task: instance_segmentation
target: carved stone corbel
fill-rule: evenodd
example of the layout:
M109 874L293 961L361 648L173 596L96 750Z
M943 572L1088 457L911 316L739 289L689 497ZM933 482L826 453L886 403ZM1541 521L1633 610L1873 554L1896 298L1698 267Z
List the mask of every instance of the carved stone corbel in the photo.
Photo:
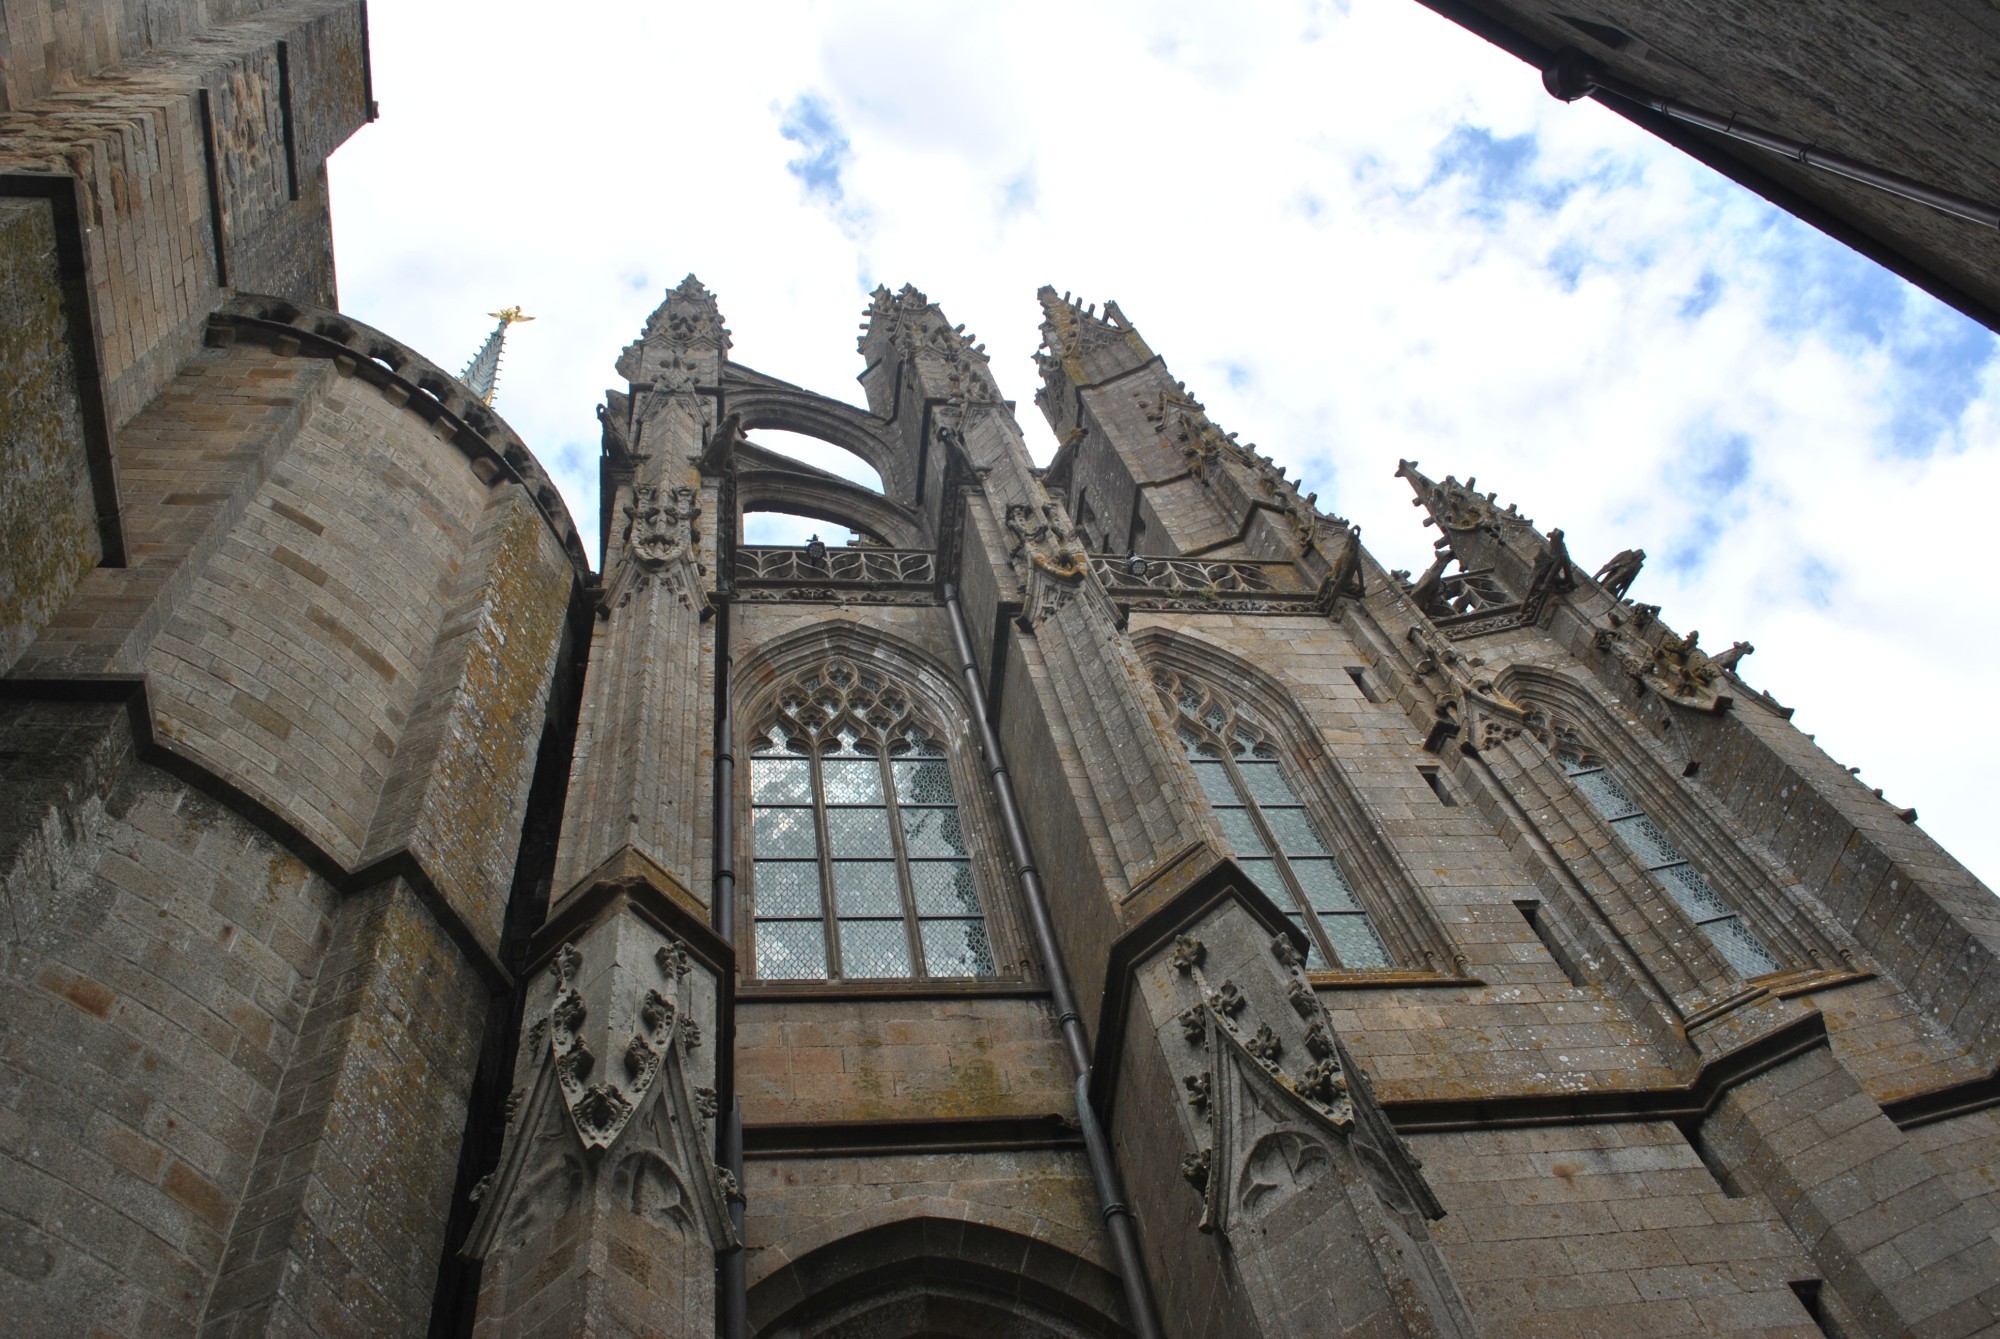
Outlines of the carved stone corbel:
M1021 622L1030 631L1069 604L1085 586L1090 570L1086 549L1053 502L1037 507L1016 503L1006 508L1005 525L1015 541L1009 553L1009 562L1025 573L1026 597Z
M623 559L615 580L615 605L623 608L637 595L657 584L671 587L685 609L698 609L705 601L700 579L705 572L697 557L700 535L695 523L701 514L698 490L688 486L666 487L639 485L634 488L632 501L624 507Z
M1496 688L1491 677L1479 672L1485 666L1482 658L1461 653L1426 624L1420 623L1411 626L1408 637L1424 651L1417 667L1419 675L1438 675L1443 681L1438 691L1426 748L1435 753L1454 737L1466 752L1480 752L1517 735L1529 724L1531 712Z
M1727 710L1734 699L1725 691L1731 679L1724 666L1720 666L1699 648L1697 631L1679 637L1662 629L1661 640L1652 644L1628 631L1614 615L1611 627L1597 629L1593 638L1598 649L1616 658L1623 669L1663 698L1693 710L1711 713Z

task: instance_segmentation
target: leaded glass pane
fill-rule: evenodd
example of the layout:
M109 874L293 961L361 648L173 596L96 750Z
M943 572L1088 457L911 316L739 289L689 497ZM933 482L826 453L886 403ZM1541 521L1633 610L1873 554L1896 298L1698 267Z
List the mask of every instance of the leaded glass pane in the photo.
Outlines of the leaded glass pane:
M1305 810L1301 808L1270 808L1263 811L1281 850L1284 854L1315 855L1323 854L1325 849Z
M820 921L760 921L755 925L757 974L761 979L824 979L828 976L824 940L824 927Z
M856 760L822 760L822 776L827 803L833 805L866 804L879 805L884 802L879 765L874 759Z
M912 861L910 867L917 909L920 915L952 915L979 914L981 910L969 865L964 861Z
M1683 864L1656 871L1662 881L1687 913L1699 923L1735 914L1734 910L1709 886L1700 874L1689 865Z
M905 978L913 975L904 923L901 919L891 920L842 920L838 922L843 973L846 978Z
M1293 806L1299 803L1295 793L1284 776L1280 765L1274 761L1239 761L1239 770L1252 797L1261 805Z
M829 809L826 814L831 852L835 857L893 857L893 848L886 809L877 808Z
M1573 781L1591 803L1606 817L1614 819L1638 813L1639 807L1606 771L1599 769L1571 773Z
M944 856L963 856L968 853L957 812L951 809L904 809L900 811L907 852L911 857Z
M1751 977L1779 970L1780 965L1751 932L1739 917L1732 917L1707 923L1701 926L1734 969L1743 977Z
M812 861L759 861L754 864L754 890L756 911L759 916L778 917L818 917L821 913L818 864Z
M894 860L868 861L835 860L832 864L836 914L842 916L899 916L903 911Z
M1192 765L1205 796L1211 804L1227 806L1241 803L1228 776L1225 766L1220 761L1195 761Z
M1347 880L1332 859L1301 858L1291 861L1293 871L1304 891L1308 902L1317 912L1349 912L1362 910Z
M918 761L896 761L893 766L897 799L904 804L953 804L954 798L948 763L944 759Z
M1619 837L1650 870L1685 860L1683 854L1649 817L1641 813L1612 821L1611 826Z
M933 977L968 977L990 975L996 970L984 921L975 919L926 920L919 922L926 968Z
M759 808L753 811L753 851L758 856L797 857L813 857L817 851L817 843L812 819L814 811L804 808Z
M1365 915L1357 914L1323 915L1322 923L1343 967L1350 969L1381 968L1391 966L1387 950Z
M1275 861L1267 859L1239 859L1238 866L1253 883L1282 907L1291 905L1293 897L1282 881Z
M752 797L756 804L771 804L811 803L810 763L804 759L754 757L751 761Z
M1266 848L1251 819L1247 810L1239 808L1218 808L1214 811L1224 833L1238 856L1255 856L1265 853Z

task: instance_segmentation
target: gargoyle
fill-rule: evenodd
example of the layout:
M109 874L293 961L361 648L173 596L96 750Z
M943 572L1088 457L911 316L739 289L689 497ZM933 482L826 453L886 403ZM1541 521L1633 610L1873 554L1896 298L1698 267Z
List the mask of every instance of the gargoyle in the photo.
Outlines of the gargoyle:
M1642 569L1646 554L1642 549L1628 549L1618 553L1594 574L1594 578L1613 598L1622 600Z

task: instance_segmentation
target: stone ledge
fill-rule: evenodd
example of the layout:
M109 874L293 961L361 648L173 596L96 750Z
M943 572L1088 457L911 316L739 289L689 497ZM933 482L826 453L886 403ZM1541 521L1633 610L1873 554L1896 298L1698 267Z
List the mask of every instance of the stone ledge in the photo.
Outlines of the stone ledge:
M1056 1112L1036 1117L964 1117L775 1123L744 1126L744 1156L748 1159L772 1159L792 1157L871 1156L1002 1151L1083 1147L1083 1138L1077 1122Z
M444 932L496 995L511 989L514 980L497 955L451 905L418 857L407 848L400 848L352 869L280 814L204 764L176 750L155 735L147 681L144 675L92 675L61 678L25 677L0 678L0 701L52 701L108 703L125 707L137 760L177 779L248 821L298 858L345 896L401 877Z
M223 347L244 338L268 346L281 357L309 357L332 361L341 374L374 386L385 398L426 421L435 433L466 456L474 473L489 486L502 478L520 484L568 556L579 582L588 582L592 574L578 532L552 480L509 426L469 392L458 379L393 338L332 310L306 306L279 298L239 293L208 317L207 343Z

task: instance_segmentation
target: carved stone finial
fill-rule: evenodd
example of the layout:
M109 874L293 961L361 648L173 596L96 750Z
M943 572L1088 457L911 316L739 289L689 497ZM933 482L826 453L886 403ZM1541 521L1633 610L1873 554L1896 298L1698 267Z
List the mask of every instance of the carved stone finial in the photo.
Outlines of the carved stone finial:
M1206 947L1199 938L1188 934L1180 934L1175 940L1168 960L1179 973L1188 974L1205 960Z
M1302 1095L1329 1107L1333 1106L1347 1093L1347 1081L1337 1062L1329 1058L1308 1066L1296 1089Z
M1318 1015L1320 1008L1317 995L1307 983L1296 979L1288 983L1286 993L1288 1001L1296 1012L1303 1018L1310 1019Z
M1271 944L1271 951L1278 962L1288 971L1296 970L1303 966L1304 958L1289 935L1280 933L1272 937ZM1293 982L1294 987L1299 983Z
M1206 1193L1210 1176L1213 1153L1212 1148L1203 1148L1199 1152L1185 1155L1181 1163L1181 1176L1199 1193Z

